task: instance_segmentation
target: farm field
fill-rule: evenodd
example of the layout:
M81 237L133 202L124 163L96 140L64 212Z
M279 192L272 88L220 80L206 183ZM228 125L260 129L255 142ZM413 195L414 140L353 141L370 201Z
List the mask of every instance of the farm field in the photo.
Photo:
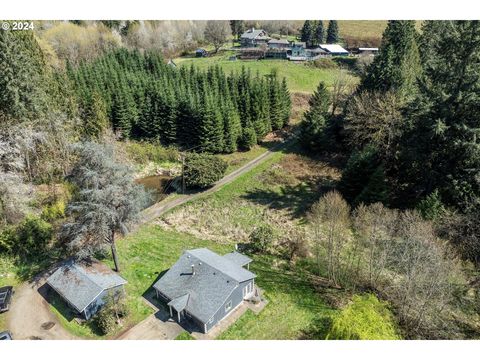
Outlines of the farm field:
M267 75L273 70L277 71L279 78L285 77L291 93L311 93L317 88L319 81L324 81L328 87L332 86L336 75L341 70L337 69L319 69L304 63L296 63L285 60L243 60L229 61L229 55L224 55L214 56L203 58L178 58L175 60L179 66L190 66L193 64L202 69L208 68L210 66L218 65L222 67L225 72L240 72L243 66L250 71L254 76L258 71L259 75Z

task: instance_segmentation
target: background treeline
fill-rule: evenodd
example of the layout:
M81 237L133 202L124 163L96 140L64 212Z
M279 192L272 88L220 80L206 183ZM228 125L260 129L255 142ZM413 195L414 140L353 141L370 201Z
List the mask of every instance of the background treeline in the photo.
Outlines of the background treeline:
M332 94L320 85L302 124L304 145L313 152L326 151L341 152L349 158L338 188L347 201L354 206L379 202L394 208L417 208L426 219L435 221L437 231L455 244L464 258L479 263L480 257L478 231L480 215L480 118L479 114L480 82L480 23L476 21L426 21L418 34L415 21L390 21L383 35L380 52L366 69L359 85L343 102L342 109L333 115L327 111L332 105Z
M236 151L239 147L248 148L264 137L268 132L282 128L289 121L291 102L285 79L282 83L274 72L266 77L253 76L244 69L239 73L226 75L220 67L212 67L205 71L199 71L193 67L177 69L168 65L158 52L147 52L143 55L138 51L130 51L121 49L89 62L84 62L78 68L68 67L68 75L74 85L80 104L80 112L86 134L95 137L109 122L105 120L110 118L113 128L125 138L146 138L159 140L166 145L175 144L185 147L213 153L226 153Z

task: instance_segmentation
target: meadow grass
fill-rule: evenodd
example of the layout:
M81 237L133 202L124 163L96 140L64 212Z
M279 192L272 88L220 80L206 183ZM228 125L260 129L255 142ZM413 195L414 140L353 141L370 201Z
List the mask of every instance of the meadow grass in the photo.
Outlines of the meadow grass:
M268 59L260 60L243 60L229 61L229 55L221 55L202 58L181 58L175 59L180 66L191 66L192 64L204 70L210 66L220 65L226 73L235 72L240 72L243 66L250 71L254 77L257 73L261 76L269 74L272 70L277 72L280 79L285 77L289 88L290 92L311 93L316 89L320 81L324 81L328 87L332 86L335 78L340 69L320 69L310 66L306 63L297 63L284 60L272 60Z

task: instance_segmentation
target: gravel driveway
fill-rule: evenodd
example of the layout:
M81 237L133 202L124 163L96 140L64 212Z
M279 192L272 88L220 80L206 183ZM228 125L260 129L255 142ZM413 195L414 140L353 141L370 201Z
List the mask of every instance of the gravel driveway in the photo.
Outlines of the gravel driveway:
M15 293L12 299L11 307L7 316L7 324L14 339L21 340L29 339L62 340L70 340L77 339L61 326L57 318L51 311L47 302L39 291L44 290L40 287L46 282L42 279L34 283L27 283L15 288Z

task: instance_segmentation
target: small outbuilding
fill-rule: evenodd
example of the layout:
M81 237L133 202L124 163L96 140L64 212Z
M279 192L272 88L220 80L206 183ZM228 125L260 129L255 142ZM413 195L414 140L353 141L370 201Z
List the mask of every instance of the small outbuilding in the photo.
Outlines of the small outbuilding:
M178 321L188 320L195 324L202 332L207 333L220 321L231 314L233 310L242 304L244 300L254 297L254 284L255 274L244 268L252 261L249 257L237 252L233 252L222 256L206 248L200 248L185 251L178 260L153 286L156 292L156 296L169 307L170 316Z
M120 297L124 295L124 285L128 282L102 263L95 260L84 262L78 262L71 260L60 267L47 279L47 283L74 311L87 320L91 318L105 303L107 296Z
M349 52L341 46L337 44L321 44L319 47L324 50L330 55L335 56L348 56L349 54Z

